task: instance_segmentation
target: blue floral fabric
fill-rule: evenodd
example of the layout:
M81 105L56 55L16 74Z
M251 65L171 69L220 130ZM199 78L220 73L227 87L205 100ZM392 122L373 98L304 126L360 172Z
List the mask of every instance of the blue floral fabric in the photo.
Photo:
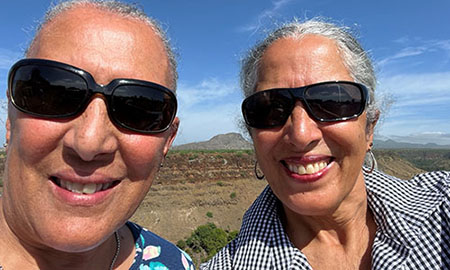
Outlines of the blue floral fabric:
M189 255L177 247L173 244L142 227L132 222L126 222L133 235L135 242L135 246L136 252L133 264L129 269L134 270L194 270L195 268L193 263Z

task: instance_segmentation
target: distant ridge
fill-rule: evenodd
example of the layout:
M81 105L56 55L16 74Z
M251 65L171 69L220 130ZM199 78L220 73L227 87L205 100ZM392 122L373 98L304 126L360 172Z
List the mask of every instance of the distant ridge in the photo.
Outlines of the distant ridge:
M245 138L241 134L237 133L229 133L217 135L207 141L192 143L185 144L172 147L173 150L238 150L253 149L253 144L244 139Z
M238 133L232 132L233 133L221 134L217 135L206 141L184 144L172 147L173 150L236 150L253 149L252 143L246 140L242 135ZM450 145L440 145L433 143L422 144L399 142L392 140L380 140L374 139L374 148L377 149L450 149Z
M450 149L450 145L439 145L435 143L420 144L412 143L398 142L390 139L385 141L381 140L374 140L374 148L377 149Z

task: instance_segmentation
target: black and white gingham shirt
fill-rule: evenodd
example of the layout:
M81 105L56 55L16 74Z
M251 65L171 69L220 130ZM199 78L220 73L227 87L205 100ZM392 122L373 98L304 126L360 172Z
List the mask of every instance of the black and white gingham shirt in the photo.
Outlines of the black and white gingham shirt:
M410 180L401 180L375 171L365 175L366 186L369 206L373 213L378 227L372 249L372 268L385 270L392 269L450 269L450 172L432 172L419 175ZM244 215L242 226L238 237L230 243L208 262L202 265L199 269L247 269L252 270L277 269L312 269L303 253L292 245L285 233L279 218L280 201L275 197L269 186L267 187Z

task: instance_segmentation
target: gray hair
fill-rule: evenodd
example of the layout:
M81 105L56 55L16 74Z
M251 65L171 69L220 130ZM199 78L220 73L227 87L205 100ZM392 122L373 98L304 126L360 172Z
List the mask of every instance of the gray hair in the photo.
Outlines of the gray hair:
M378 109L376 105L374 93L376 85L376 78L371 59L347 27L341 27L331 23L316 19L300 22L295 19L294 21L283 25L272 32L262 41L249 50L246 56L242 61L242 66L240 76L241 87L246 98L254 92L258 78L258 71L261 60L267 48L279 39L288 38L293 38L300 39L305 35L311 34L318 35L331 39L336 43L345 65L354 81L363 84L369 89L370 100L367 110L366 108L368 125L377 120L378 114Z
M170 80L171 87L175 92L177 85L177 81L178 77L177 68L176 56L165 31L162 28L156 20L150 17L140 8L135 5L124 3L114 0L70 0L66 1L62 1L57 4L50 7L47 11L41 23L37 26L35 34L25 53L26 56L35 43L39 34L45 26L59 15L65 12L81 5L92 5L96 8L110 12L117 15L138 20L143 22L150 26L161 40L165 49L168 59L169 64Z

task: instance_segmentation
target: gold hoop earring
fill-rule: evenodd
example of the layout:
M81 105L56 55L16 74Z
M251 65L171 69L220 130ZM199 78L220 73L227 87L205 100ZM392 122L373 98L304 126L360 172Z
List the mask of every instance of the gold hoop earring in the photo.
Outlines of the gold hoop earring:
M371 149L369 149L366 154L365 160L364 161L363 168L362 168L364 172L368 174L372 173L374 169L378 169L377 162L373 153ZM370 167L371 168L367 170L366 167ZM369 165L367 166L366 164L368 163Z
M264 174L260 175L258 173L258 164L257 160L255 161L254 172L257 179L261 180L265 177Z

